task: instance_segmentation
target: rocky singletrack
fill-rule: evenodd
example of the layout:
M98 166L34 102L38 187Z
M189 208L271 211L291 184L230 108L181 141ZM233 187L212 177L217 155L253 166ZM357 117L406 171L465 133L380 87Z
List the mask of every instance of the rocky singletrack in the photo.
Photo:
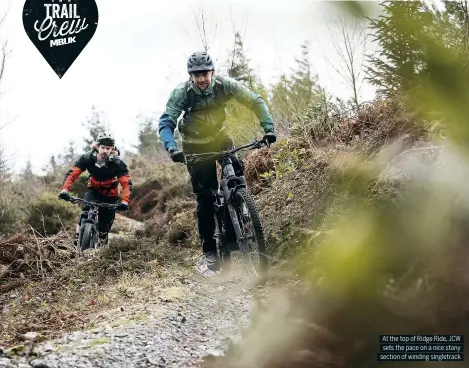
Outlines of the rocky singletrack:
M214 274L197 266L175 285L173 284L149 301L111 310L90 330L68 333L57 339L36 344L32 342L15 355L6 351L0 359L0 367L48 367L52 368L119 367L202 367L204 361L211 357L223 355L230 345L237 342L241 337L242 329L248 325L253 304L252 284L244 275L241 266L233 269L230 275Z

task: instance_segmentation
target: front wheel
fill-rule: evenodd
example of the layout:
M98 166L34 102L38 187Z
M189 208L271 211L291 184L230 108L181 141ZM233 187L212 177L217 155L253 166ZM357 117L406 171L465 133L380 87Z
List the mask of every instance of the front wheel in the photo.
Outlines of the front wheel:
M240 229L241 237L237 239L247 270L251 278L256 279L267 271L268 267L268 261L266 253L266 248L263 230L259 214L257 208L253 199L249 193L245 188L240 188L235 192L234 199L234 208L237 216Z
M221 216L216 208L216 218L217 234L216 232L217 246L218 254L221 265L221 270L225 273L229 272L231 268L231 253L228 247L225 236L224 231L225 225Z
M79 240L80 240L79 245L81 251L83 251L87 249L94 249L96 244L97 233L95 225L91 223L86 223L81 226Z

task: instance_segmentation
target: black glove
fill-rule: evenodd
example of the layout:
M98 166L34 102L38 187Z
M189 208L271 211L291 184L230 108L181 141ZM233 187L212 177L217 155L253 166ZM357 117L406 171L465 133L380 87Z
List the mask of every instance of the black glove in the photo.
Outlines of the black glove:
M264 135L263 139L267 144L267 146L271 146L269 145L276 142L276 136L274 132L269 132Z
M70 201L71 199L70 194L66 191L61 191L59 194L58 198L61 199L65 200L66 201Z
M121 202L117 207L116 209L122 211L128 210L129 209L129 205L127 203Z
M169 154L173 162L185 163L185 156L183 152L176 150L171 150Z

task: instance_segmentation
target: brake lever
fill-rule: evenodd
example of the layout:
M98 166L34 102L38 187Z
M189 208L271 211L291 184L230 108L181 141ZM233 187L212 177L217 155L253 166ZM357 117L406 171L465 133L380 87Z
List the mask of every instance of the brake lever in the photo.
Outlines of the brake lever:
M251 149L257 149L262 148L263 145L267 145L265 141L261 140L262 141L257 141L253 148Z

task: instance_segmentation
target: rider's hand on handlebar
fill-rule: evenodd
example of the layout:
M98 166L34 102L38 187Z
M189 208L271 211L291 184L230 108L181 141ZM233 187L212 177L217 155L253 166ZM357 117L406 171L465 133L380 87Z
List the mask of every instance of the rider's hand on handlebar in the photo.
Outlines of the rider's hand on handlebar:
M263 140L266 142L267 146L270 146L271 144L276 142L276 136L274 132L269 132L264 135Z
M127 203L123 202L121 202L117 207L116 209L119 210L124 211L129 209L129 205Z
M183 152L176 150L171 150L169 153L170 156L173 161L174 162L185 163L185 156Z
M68 192L64 190L60 192L58 198L61 199L65 200L66 201L70 201L71 199L69 192Z

